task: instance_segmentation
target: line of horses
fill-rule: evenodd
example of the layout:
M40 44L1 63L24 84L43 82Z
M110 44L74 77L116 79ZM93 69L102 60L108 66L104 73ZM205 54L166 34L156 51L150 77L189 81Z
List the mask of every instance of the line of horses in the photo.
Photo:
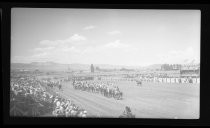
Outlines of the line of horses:
M61 82L56 81L58 82L54 82L50 80L41 80L43 84L44 83L45 84L52 89L55 88L59 88L57 89L62 90L62 84L59 83Z
M117 100L122 100L123 98L123 94L119 89L117 86L113 86L113 89L110 85L102 83L99 83L91 81L73 81L73 88L77 90L87 91L88 92L97 93L109 98L113 98Z

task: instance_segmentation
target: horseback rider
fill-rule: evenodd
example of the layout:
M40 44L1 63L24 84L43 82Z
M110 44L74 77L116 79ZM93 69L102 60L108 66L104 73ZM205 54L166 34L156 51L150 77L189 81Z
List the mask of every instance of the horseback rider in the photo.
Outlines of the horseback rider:
M74 86L76 81L74 79L73 82L73 86Z
M59 85L59 90L63 89L62 88L62 85L60 83Z

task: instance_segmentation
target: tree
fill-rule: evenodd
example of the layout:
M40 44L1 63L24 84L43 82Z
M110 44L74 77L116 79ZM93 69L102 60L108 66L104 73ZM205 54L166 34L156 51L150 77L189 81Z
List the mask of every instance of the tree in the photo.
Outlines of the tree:
M96 70L98 70L99 72L100 69L97 65Z
M91 65L91 73L95 72L94 71L94 67L92 63Z

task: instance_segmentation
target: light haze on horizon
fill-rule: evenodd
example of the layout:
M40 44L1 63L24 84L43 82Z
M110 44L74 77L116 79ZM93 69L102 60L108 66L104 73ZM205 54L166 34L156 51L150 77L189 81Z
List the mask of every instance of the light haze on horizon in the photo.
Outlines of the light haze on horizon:
M182 64L191 62L193 59L195 63L200 63L200 30L201 12L198 10L155 10L133 9L67 9L33 8L13 8L11 14L11 63L25 63L50 61L58 63L68 64L72 63L91 64L108 64L115 65L138 66L144 66L154 64L161 64L165 63L174 64Z

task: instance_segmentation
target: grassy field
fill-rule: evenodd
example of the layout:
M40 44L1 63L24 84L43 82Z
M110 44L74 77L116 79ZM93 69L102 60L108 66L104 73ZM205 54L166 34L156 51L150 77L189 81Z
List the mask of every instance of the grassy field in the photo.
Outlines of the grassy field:
M108 117L112 118L119 117L125 109L125 106L129 106L131 109L133 114L135 114L136 118L166 118L189 119L199 119L199 110L200 102L199 104L200 90L200 85L196 84L174 84L152 83L148 83L144 82L142 87L138 86L133 82L127 82L116 82L117 85L123 93L123 100L116 100L112 98L107 98L101 95L78 90L74 90L71 82L62 82L64 90L62 92L58 92L64 97L69 98L74 101L77 105L87 110L89 117Z

